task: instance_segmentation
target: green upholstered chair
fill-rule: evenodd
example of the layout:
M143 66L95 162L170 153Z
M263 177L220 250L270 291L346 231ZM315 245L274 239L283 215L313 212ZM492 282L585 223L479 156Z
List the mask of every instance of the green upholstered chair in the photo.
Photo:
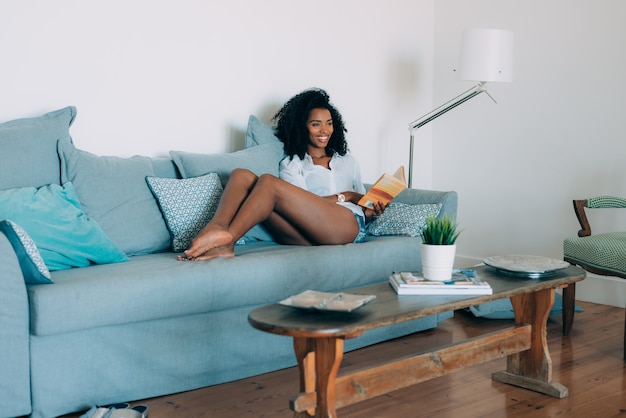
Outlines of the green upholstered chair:
M578 236L565 239L563 244L564 260L576 265L592 273L608 276L614 276L626 279L626 232L611 232L592 235L591 228L585 212L585 208L593 209L610 208L626 208L626 198L611 196L602 196L581 200L573 200L574 209L582 229L578 231ZM563 334L568 335L573 324L575 289L575 284L563 289ZM626 362L626 321L625 319L624 342L625 346L624 353L624 358Z

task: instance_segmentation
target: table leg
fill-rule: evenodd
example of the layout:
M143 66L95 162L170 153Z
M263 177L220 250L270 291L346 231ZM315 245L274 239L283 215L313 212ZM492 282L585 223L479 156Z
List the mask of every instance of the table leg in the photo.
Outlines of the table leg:
M294 350L298 364L299 374L299 389L301 393L312 393L315 389L315 354L314 352L315 348L314 339L308 338L302 338L294 337ZM297 413L293 416L295 417L307 418L314 416L315 410L314 409Z
M300 392L310 393L314 390L316 394L316 406L315 411L310 410L295 413L294 418L306 418L310 417L321 418L336 418L335 399L335 387L336 379L343 355L344 340L340 338L304 338L295 337L294 342L294 347L300 374Z
M518 386L559 398L568 397L568 390L565 386L552 381L552 361L548 350L547 339L547 321L554 299L554 289L546 289L535 292L513 296L510 298L514 309L516 325L528 324L532 326L530 349L507 357L507 371L492 374L493 380Z
M563 335L568 336L571 330L573 323L574 318L575 300L576 283L572 283L563 289L562 310L562 331Z

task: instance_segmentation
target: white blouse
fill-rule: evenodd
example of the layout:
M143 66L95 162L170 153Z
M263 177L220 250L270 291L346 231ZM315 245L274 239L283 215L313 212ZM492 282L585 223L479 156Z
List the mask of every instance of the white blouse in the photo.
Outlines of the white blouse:
M327 196L340 193L344 191L352 191L363 194L366 192L362 182L359 163L350 153L343 156L335 153L329 163L330 169L314 164L310 155L306 154L303 161L295 154L292 160L287 156L280 163L280 178L290 183L320 196ZM363 209L359 206L350 202L338 203L348 208L357 215L364 216Z

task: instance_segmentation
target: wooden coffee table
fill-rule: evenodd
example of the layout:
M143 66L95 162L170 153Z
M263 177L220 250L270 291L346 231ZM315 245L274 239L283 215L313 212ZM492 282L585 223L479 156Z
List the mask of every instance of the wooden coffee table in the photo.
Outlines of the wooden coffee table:
M257 329L275 334L293 337L294 347L300 373L300 392L291 399L290 406L296 417L337 417L335 409L402 388L476 364L507 356L507 370L492 374L492 380L514 385L559 398L568 397L568 388L552 380L552 364L546 341L546 322L554 300L555 289L585 279L585 271L573 266L560 270L552 277L541 279L529 279L501 274L491 267L483 266L477 268L477 273L493 287L493 295L478 296L398 296L387 283L347 290L350 294L377 295L375 300L353 312L345 313L319 313L276 304L267 305L253 310L248 317L249 323ZM515 326L425 353L393 361L350 374L338 376L345 339L357 337L368 330L462 308L507 297L511 300L515 314Z

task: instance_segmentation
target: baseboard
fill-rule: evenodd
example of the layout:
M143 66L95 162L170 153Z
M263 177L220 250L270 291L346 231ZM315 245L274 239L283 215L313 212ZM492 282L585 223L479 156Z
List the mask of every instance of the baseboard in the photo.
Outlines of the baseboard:
M587 277L582 281L577 283L576 290L576 299L589 302L625 308L626 306L626 280L619 278L606 276L602 276L591 273L587 273Z
M587 277L576 285L576 299L578 300L624 308L626 307L626 280L619 278L606 276L602 276L591 273L587 273ZM455 259L455 268L470 268L482 263L482 259L457 255Z

